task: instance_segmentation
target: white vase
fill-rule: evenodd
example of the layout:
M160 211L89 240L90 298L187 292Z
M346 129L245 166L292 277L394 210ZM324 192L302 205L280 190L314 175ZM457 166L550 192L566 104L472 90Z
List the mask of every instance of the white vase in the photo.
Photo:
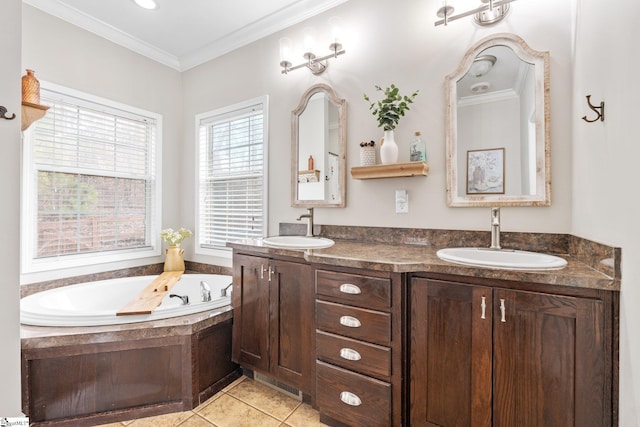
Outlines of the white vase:
M387 164L396 163L398 159L398 147L395 141L394 136L394 130L385 130L382 144L380 148L380 158L382 164Z

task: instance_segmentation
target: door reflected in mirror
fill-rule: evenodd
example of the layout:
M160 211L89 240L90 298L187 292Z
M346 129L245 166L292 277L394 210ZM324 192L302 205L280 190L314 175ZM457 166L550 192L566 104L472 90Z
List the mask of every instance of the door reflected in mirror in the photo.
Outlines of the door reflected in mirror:
M457 70L446 78L448 102L447 157L447 200L449 206L550 206L550 176L548 76L548 53L535 51L529 48L523 40L512 34L500 34L484 39L468 51Z
M292 207L345 207L346 155L346 101L337 97L334 91L328 85L320 84L309 88L302 97L299 105L292 113Z

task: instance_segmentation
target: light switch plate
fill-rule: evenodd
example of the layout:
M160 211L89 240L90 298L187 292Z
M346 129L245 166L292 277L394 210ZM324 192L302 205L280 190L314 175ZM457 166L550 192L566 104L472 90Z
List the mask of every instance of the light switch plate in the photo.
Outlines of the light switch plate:
M407 190L395 190L395 197L396 213L409 213L408 198L408 194Z

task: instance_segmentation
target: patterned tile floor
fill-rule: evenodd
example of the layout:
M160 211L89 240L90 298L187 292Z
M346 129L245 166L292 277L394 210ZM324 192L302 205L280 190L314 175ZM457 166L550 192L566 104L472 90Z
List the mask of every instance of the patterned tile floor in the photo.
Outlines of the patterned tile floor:
M139 419L124 422L108 424L101 427L214 427L307 427L326 426L318 420L320 415L310 405L306 404L272 388L245 377L242 377L193 410Z

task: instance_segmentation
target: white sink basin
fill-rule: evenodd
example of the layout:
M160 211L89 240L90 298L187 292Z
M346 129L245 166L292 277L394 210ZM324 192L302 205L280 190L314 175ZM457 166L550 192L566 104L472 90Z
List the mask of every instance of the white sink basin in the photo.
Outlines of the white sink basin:
M554 270L564 268L567 264L566 260L557 256L532 252L512 250L499 250L484 248L446 248L438 251L437 256L441 259L460 264L501 269L518 270Z
M319 237L295 236L272 236L263 238L263 243L267 246L276 248L293 249L316 249L327 248L333 246L335 242L330 239Z

